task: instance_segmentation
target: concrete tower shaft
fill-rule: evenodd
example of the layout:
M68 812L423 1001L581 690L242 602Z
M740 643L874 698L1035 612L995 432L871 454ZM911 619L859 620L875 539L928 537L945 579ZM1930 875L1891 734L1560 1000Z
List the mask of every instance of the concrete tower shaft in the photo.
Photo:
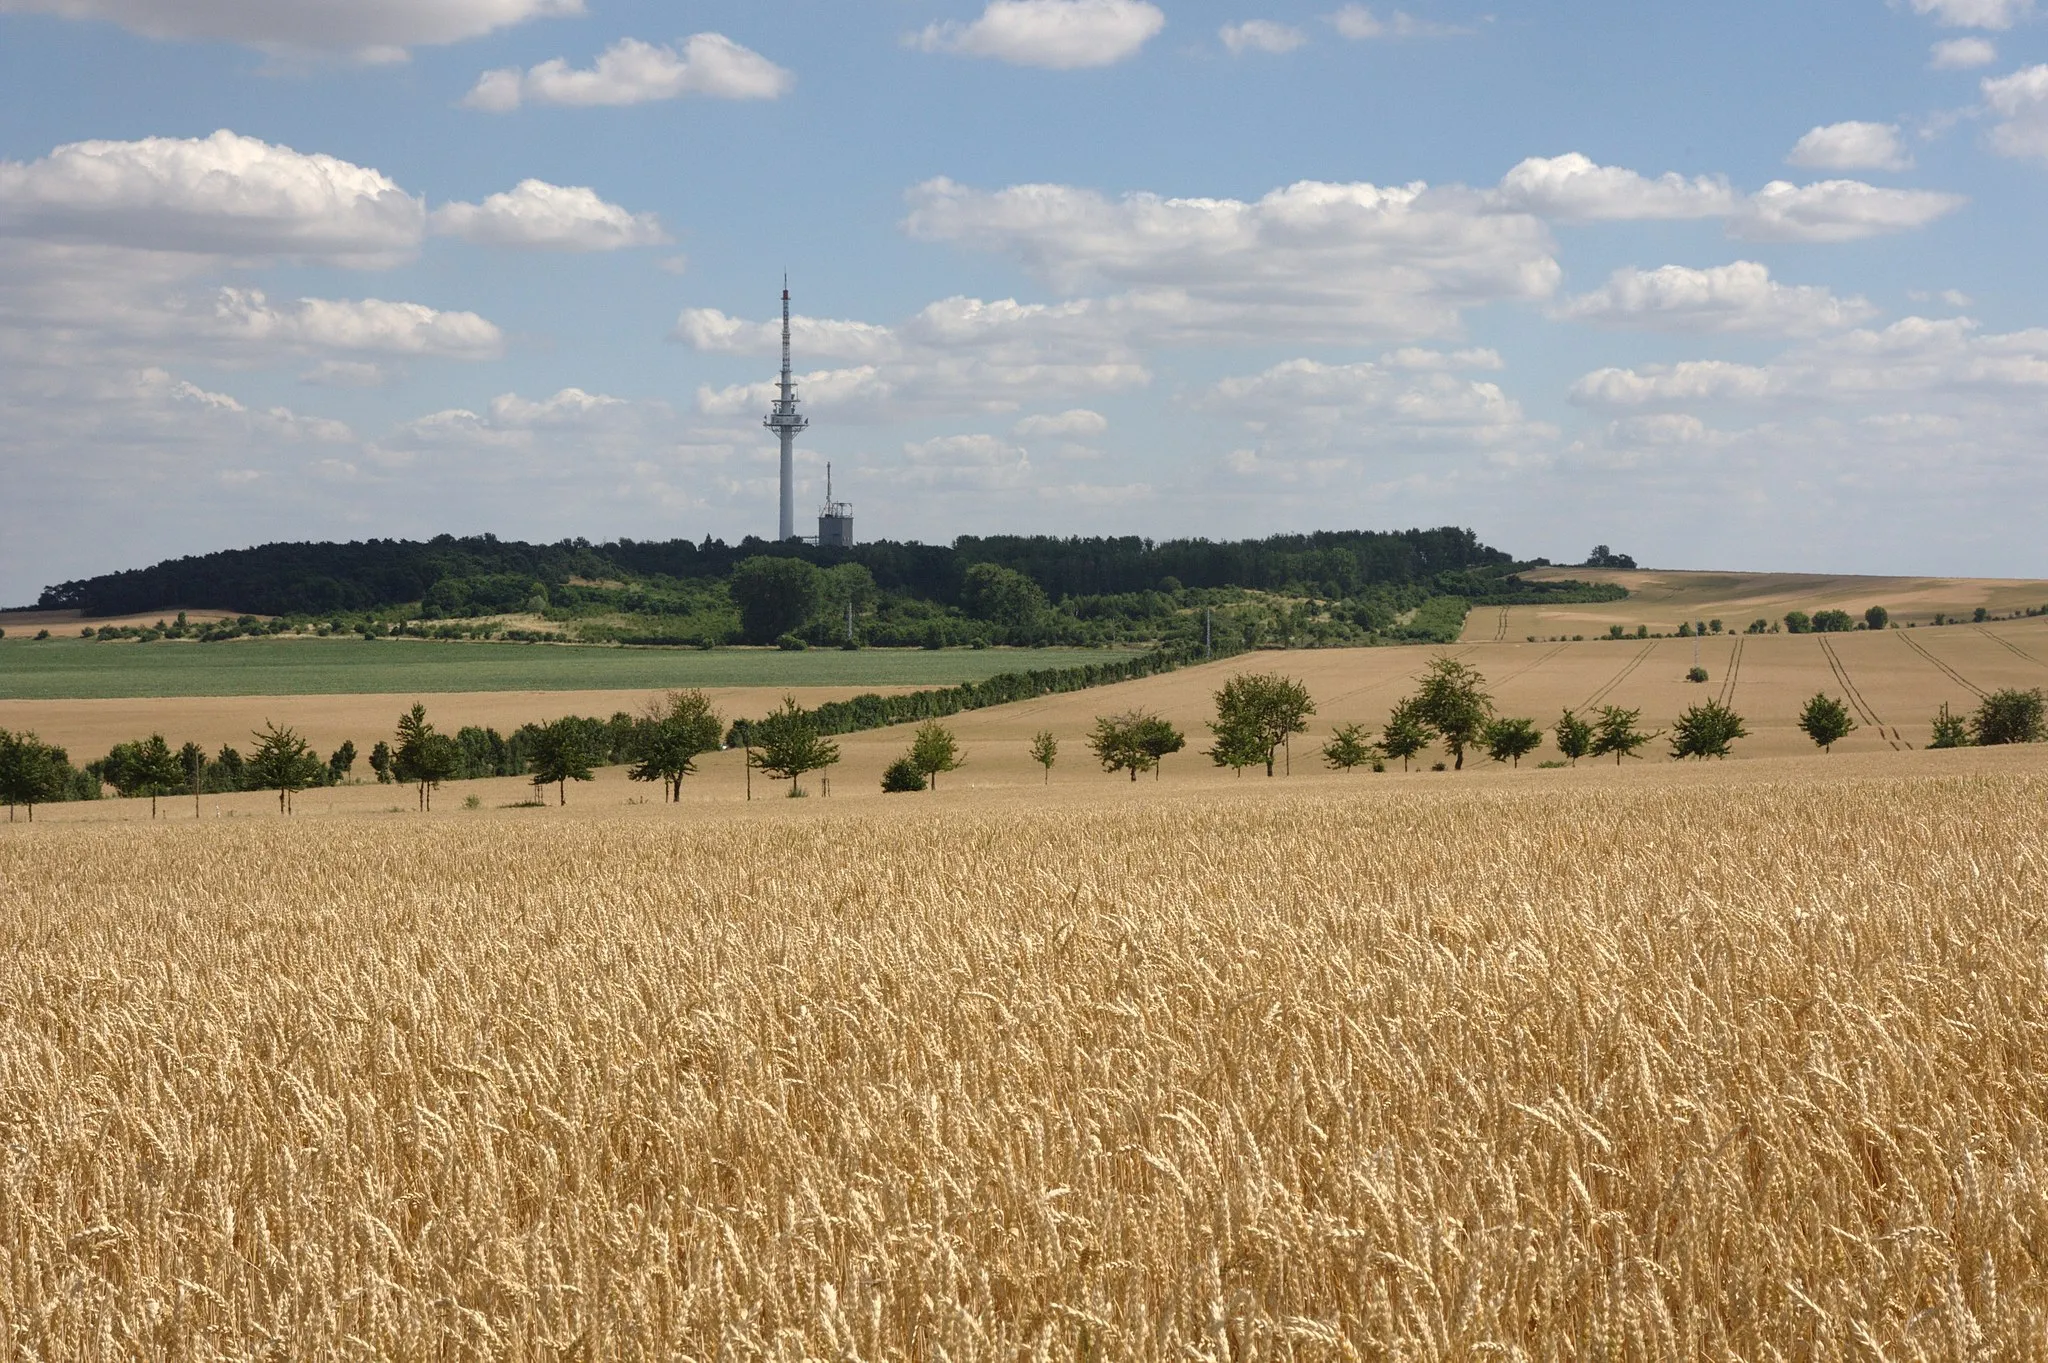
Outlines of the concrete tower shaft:
M790 317L790 296L786 276L782 297L782 337L780 378L777 398L762 424L778 434L780 445L780 487L778 539L785 541L795 537L793 478L793 444L795 436L808 427L808 420L798 413L798 400L792 375Z

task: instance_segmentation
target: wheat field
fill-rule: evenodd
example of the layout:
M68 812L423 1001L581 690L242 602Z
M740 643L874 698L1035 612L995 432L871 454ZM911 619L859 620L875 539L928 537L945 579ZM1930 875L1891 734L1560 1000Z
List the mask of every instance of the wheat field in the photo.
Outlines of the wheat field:
M769 801L705 823L557 810L543 829L517 815L0 826L0 1356L22 1359L1992 1359L2048 1356L2048 775L2012 763L1938 775L1519 785L1242 787L1050 803Z

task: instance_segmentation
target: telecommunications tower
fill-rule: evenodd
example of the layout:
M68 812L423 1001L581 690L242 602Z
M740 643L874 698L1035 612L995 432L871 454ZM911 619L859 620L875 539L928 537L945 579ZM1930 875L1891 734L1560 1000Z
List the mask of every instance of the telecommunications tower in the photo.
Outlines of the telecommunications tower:
M792 376L790 338L790 297L786 276L782 295L782 339L780 379L777 398L770 413L763 420L764 426L777 432L780 442L780 491L778 540L786 541L795 537L793 486L793 443L796 435L807 428L809 420L797 412L798 401Z

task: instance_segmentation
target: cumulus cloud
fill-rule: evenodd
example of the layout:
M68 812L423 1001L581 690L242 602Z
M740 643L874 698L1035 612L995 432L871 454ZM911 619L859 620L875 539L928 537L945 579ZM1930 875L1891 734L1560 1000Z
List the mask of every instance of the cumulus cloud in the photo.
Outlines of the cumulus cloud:
M1077 408L1054 414L1040 414L1027 417L1016 424L1012 431L1020 438L1048 438L1085 439L1100 436L1108 429L1108 419L1093 410Z
M1219 30L1219 36L1227 50L1236 55L1252 52L1282 54L1299 48L1306 40L1305 35L1297 28L1270 20L1255 19L1233 24L1225 24Z
M1829 180L1803 186L1774 180L1752 196L1730 225L1731 234L1748 240L1831 243L1918 229L1954 212L1968 202L1963 196L1935 191L1881 188L1851 180Z
M2026 68L2006 76L1982 81L1982 88L1987 104L2002 120L1991 130L1990 139L1993 149L2004 156L2048 160L2048 63Z
M584 10L582 0L0 0L0 12L41 13L77 20L103 20L155 38L216 40L272 49L349 53L374 59L391 59L410 46L452 43L539 18L580 15Z
M990 58L1018 65L1055 69L1077 69L1113 65L1136 55L1166 25L1163 11L1146 0L991 0L980 17L969 24L952 21L931 24L909 41L919 49Z
M669 241L654 214L636 214L602 199L590 188L557 186L530 178L510 191L489 195L481 204L454 202L435 210L430 219L433 232L477 243L505 247L585 252L664 244Z
M1052 305L956 298L937 301L896 327L805 319L807 333L818 338L825 354L868 361L802 375L802 396L812 410L845 421L870 421L1015 410L1024 405L1066 395L1113 392L1145 384L1151 378L1120 326L1088 301ZM708 310L686 315L677 336L704 350L772 356L779 346L779 322L745 323ZM744 417L764 410L775 385L765 377L757 382L699 389L698 409L711 417Z
M954 487L986 490L1016 488L1027 485L1033 469L1027 451L996 436L979 433L939 437L903 445L904 465L885 471L893 481L933 487Z
M1114 200L1093 190L1054 184L1019 185L990 193L938 178L912 189L906 227L915 237L1011 257L1067 294L1102 286L1122 290L1095 310L1133 333L1180 344L1284 334L1299 339L1355 339L1361 335L1416 337L1455 333L1463 307L1487 300L1548 298L1559 278L1548 230L1534 217L1498 211L1469 191L1300 182L1254 200L1176 198L1136 192Z
M494 358L503 352L504 336L496 326L473 312L446 312L410 302L305 298L285 307L273 307L259 290L222 288L216 296L206 330L219 339L272 348L371 352L470 359Z
M1689 180L1673 172L1651 179L1629 169L1600 165L1581 153L1570 153L1555 157L1529 157L1505 174L1495 192L1496 202L1507 208L1568 222L1698 219L1725 216L1735 211L1740 199L1722 177L1699 177Z
M149 138L133 141L90 141L65 144L36 162L0 162L0 234L155 251L267 255L350 265L390 265L413 254L425 226L425 206L380 172L322 154L309 155L223 130L201 139Z
M1396 39L1457 36L1471 32L1468 28L1423 20L1402 11L1395 11L1384 21L1366 6L1354 3L1345 5L1329 16L1329 20L1341 37L1356 41L1392 38Z
M1744 332L1809 335L1840 329L1868 319L1877 310L1862 297L1841 298L1823 286L1788 286L1772 279L1766 266L1755 262L1741 261L1700 270L1671 264L1648 272L1629 267L1616 271L1602 288L1563 301L1554 316L1618 327L1706 333Z
M590 69L570 68L563 59L553 59L523 71L515 67L486 71L463 101L464 106L490 112L510 112L525 102L564 106L628 105L693 96L734 100L779 98L794 84L792 75L766 58L715 32L689 36L679 49L624 37L605 50Z
M2034 7L2033 0L1909 0L1914 13L1934 17L1936 22L1948 27L1975 27L1996 30L2008 29L2017 21L2032 14Z
M1898 126L1864 121L1846 121L1813 128L1799 139L1786 158L1788 164L1810 168L1838 170L1866 169L1899 170L1910 168L1913 162L1900 143Z
M857 321L816 318L799 314L791 316L792 349L806 358L865 363L896 358L902 351L901 343L891 328ZM682 310L669 338L686 343L699 352L719 354L775 355L780 350L780 320L751 322L706 307Z
M1930 66L1937 70L1959 70L1972 69L1991 64L1997 60L1997 47L1990 41L1980 37L1964 37L1935 42L1930 49Z
M1606 408L1760 402L1867 409L1871 404L1929 397L2003 400L2019 395L2035 407L2048 392L2048 328L1984 336L1973 320L1910 317L1878 330L1860 329L1822 340L1761 365L1693 360L1671 365L1601 369L1583 376L1571 389L1571 400L1584 406Z

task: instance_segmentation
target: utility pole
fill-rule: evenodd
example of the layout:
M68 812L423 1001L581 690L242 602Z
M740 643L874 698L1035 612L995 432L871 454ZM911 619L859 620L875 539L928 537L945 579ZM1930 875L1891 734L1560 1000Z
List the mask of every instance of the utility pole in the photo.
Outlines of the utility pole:
M1213 657L1212 632L1213 612L1212 608L1205 607L1204 632L1204 642L1205 658Z

